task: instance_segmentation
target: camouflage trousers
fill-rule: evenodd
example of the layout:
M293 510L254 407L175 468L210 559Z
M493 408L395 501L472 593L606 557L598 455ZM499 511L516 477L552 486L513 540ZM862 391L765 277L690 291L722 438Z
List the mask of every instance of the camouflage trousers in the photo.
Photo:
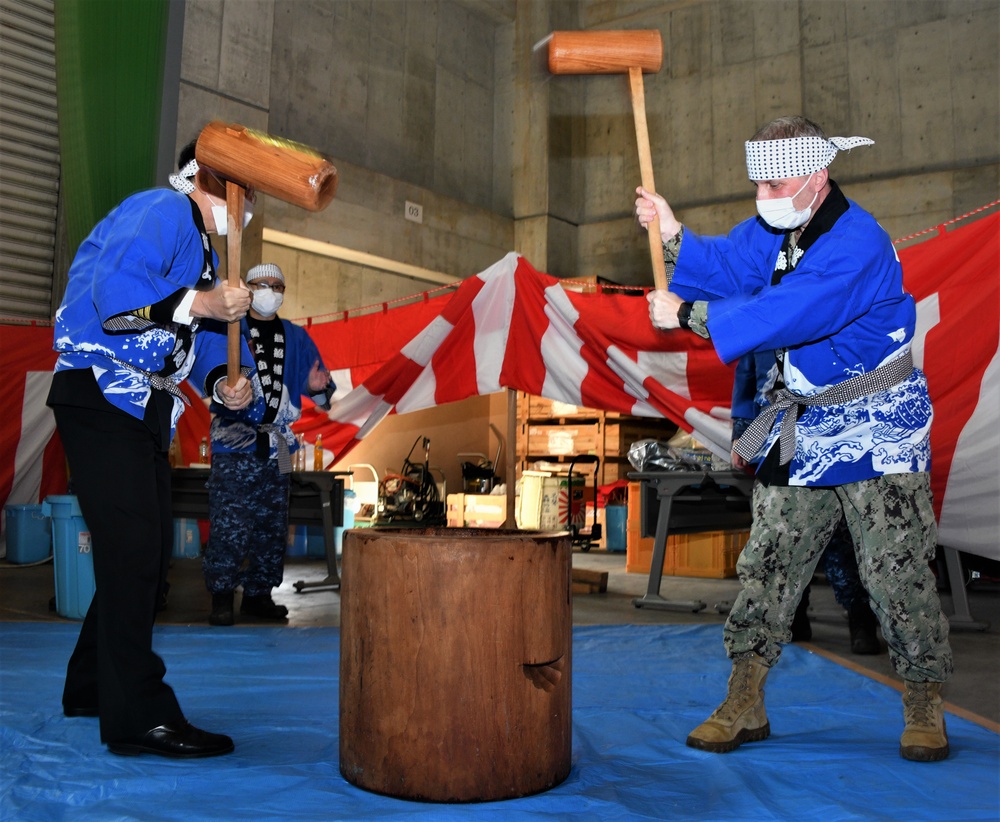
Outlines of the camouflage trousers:
M203 572L208 590L213 594L231 591L242 584L244 595L254 596L266 594L281 584L288 529L289 476L280 474L277 460L264 460L253 454L231 453L213 456L210 476L208 482L210 527L209 538L203 560Z
M927 473L895 474L830 488L811 488L755 485L753 495L753 523L750 538L736 566L742 587L725 625L724 642L729 657L755 651L771 666L777 661L783 644L791 640L791 624L799 600L839 519L844 516L854 544L859 574L880 623L895 670L905 680L944 682L953 671L947 620L943 615L930 562L934 559L937 534Z

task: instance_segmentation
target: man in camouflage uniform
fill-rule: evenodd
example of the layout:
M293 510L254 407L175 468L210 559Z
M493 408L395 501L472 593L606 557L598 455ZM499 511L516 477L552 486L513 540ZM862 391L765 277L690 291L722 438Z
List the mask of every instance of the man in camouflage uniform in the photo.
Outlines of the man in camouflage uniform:
M826 170L838 151L873 143L865 138L827 138L817 125L801 117L785 117L768 123L746 145L748 175L756 186L759 217L738 224L726 237L703 237L683 228L663 198L639 187L635 213L644 227L657 215L671 278L670 290L650 293L652 324L664 329L685 328L711 340L721 360L730 362L750 352L774 349L782 358L767 396L769 403L734 446L733 461L738 468L759 460L753 496L754 527L737 566L742 589L726 622L724 644L733 664L726 701L687 738L690 746L713 752L731 751L742 743L765 739L771 733L763 702L763 683L789 638L795 608L838 521L845 517L857 553L860 576L878 616L894 667L904 682L904 728L899 751L907 759L936 762L949 754L940 688L953 672L947 620L943 617L930 564L937 545L929 482L931 407L924 374L913 366L911 350L916 316L914 301L903 289L901 267L888 236L871 215L843 195Z
M209 624L226 626L234 624L234 591L242 584L241 613L265 619L285 620L288 608L273 602L271 591L281 583L287 538L291 453L298 446L290 427L301 416L301 396L308 396L320 407L327 410L334 390L330 376L306 330L277 316L285 288L284 275L275 264L260 264L248 270L245 280L254 297L243 329L256 366L254 403L235 413L213 402L211 475L208 482L210 535L203 562L203 573L213 601Z

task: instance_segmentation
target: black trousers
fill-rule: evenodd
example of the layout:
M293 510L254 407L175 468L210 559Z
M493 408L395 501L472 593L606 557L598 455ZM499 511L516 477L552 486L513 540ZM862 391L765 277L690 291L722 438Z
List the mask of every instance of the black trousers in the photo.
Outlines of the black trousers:
M97 409L83 397L83 405L66 405L50 400L69 465L71 485L92 538L96 593L82 626L77 644L68 665L63 700L68 707L99 707L101 742L123 740L184 716L172 690L164 681L165 665L152 649L152 633L159 593L164 583L172 549L173 531L168 454L170 399L154 391L143 420L135 419L103 400Z

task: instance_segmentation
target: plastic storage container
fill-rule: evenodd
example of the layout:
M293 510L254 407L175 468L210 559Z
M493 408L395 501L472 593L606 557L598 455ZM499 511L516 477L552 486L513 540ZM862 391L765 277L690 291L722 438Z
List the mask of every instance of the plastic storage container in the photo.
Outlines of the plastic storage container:
M606 549L610 552L625 552L627 548L628 526L628 508L624 505L609 505L605 507L606 543Z
M53 549L53 559L56 595L56 609L58 614L69 619L84 619L95 592L95 584L90 533L83 518L76 496L72 495L47 496L42 506L43 512L51 517Z
M41 504L9 504L4 507L6 515L6 558L9 563L25 564L43 561L51 555L51 533L48 515L44 515Z
M290 525L289 528L285 556L288 557L303 557L307 556L308 539L307 526L303 525Z
M326 554L324 532L323 526L318 525L303 526L306 536L306 556L313 558L325 558Z
M174 539L172 553L173 558L198 558L201 554L201 535L197 519L175 518L173 522L174 528Z

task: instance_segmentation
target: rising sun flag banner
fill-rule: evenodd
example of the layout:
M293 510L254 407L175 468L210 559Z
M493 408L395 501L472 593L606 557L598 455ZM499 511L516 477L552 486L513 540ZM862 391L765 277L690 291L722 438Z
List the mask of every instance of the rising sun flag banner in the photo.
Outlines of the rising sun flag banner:
M728 455L732 365L720 362L710 342L684 331L662 332L651 327L643 295L610 289L581 294L512 253L448 293L357 316L308 325L338 388L329 413L308 407L294 429L311 441L320 434L339 462L390 413L406 413L508 388L576 405L674 421L719 455ZM900 250L906 288L917 301L917 329L913 346L914 360L926 371L935 413L931 434L933 489L942 545L1000 560L1000 360L1000 213L993 213L957 228L938 227L937 236ZM51 327L0 325L0 374L9 390L0 396L4 420L0 494L11 502L34 502L66 479L44 398L52 365ZM186 449L195 449L208 428L208 411L197 402L182 416L179 432Z
M718 360L710 343L692 335L660 332L649 324L647 300L640 296L618 293L584 294L565 290L556 278L537 272L524 258L512 253L481 273L464 281L453 295L417 306L415 310L431 317L428 323L377 370L366 374L367 362L353 368L351 353L340 354L331 337L345 333L371 340L383 338L384 316L375 315L319 326L311 331L343 396L321 420L310 414L300 425L311 436L320 434L339 459L390 412L404 413L510 388L576 405L649 417L673 419L724 455L728 452L728 410L732 387L732 369Z

